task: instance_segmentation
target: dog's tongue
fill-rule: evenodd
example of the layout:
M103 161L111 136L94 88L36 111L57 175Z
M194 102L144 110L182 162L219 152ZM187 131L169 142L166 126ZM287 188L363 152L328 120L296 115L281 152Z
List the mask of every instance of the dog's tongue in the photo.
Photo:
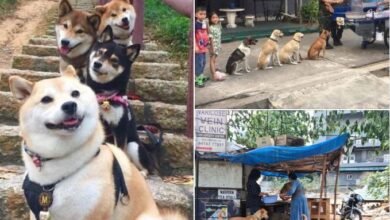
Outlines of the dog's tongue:
M70 50L71 49L67 46L61 46L60 51L60 52L62 55L66 55Z
M64 121L63 120L63 124L66 126L70 126L75 125L78 123L78 119L76 118L71 118L69 119L68 119Z

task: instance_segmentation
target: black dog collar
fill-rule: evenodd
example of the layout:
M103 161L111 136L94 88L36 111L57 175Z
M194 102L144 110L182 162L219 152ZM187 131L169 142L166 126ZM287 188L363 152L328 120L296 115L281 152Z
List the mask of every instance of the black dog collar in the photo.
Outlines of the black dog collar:
M270 37L269 39L270 39L275 42L278 42L278 40Z
M299 43L302 42L295 39L292 39L295 41Z
M28 149L26 145L23 145L23 149L26 154L30 156L35 166L40 169L42 166L42 162L44 162L52 160L54 158L45 158L39 155L39 154L32 151Z

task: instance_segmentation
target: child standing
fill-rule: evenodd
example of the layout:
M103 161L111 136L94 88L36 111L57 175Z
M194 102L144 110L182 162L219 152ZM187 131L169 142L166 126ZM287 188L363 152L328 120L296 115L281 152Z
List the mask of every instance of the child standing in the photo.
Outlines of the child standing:
M216 61L219 54L221 50L221 37L222 29L218 15L215 11L210 14L209 20L210 24L209 29L209 36L211 45L210 46L210 70L213 82L214 81L223 81L227 75L223 73L218 71L217 70L216 65L217 67Z
M206 9L202 7L197 7L196 9L195 36L195 86L199 88L200 88L204 87L205 83L208 79L208 78L203 75L204 68L206 63L206 54L208 51L207 47L209 43L208 33L206 21L205 22L206 14Z

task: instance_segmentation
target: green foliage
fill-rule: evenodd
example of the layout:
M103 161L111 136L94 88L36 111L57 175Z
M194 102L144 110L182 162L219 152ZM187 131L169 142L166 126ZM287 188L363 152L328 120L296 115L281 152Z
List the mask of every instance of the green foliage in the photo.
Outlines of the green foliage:
M368 191L369 195L373 197L375 199L389 199L389 186L390 176L389 167L387 167L385 171L372 173L363 181L368 187Z
M302 184L307 192L318 192L320 184L320 174L314 173L313 174L309 174L302 178L298 178L298 179ZM286 178L272 177L267 177L267 181L272 181L272 188L269 190L272 192L279 192L280 190L284 185L284 184L288 182L288 179Z
M0 18L1 20L4 16L8 15L13 12L16 8L19 2L19 0L0 0Z
M319 136L330 135L335 135L347 132L352 136L363 137L362 142L364 143L368 139L379 139L381 142L381 149L385 151L389 149L389 111L350 111L348 115L359 114L364 119L352 121L346 118L343 111L313 111L310 115L308 111L247 111L241 110L239 111L231 111L228 124L228 136L229 140L233 140L240 144L250 147L256 147L256 137L261 137L269 135L273 137L284 134L301 137L308 141L316 140ZM348 142L347 147L351 146L353 142Z
M318 0L310 0L310 1L301 6L301 12L303 20L309 22L309 23L313 23L317 22L319 7L319 5Z
M188 33L190 26L190 19L187 18L179 14L165 4L164 4L162 0L145 0L145 24L146 28L152 32L153 38L157 40L166 45L167 50L172 53L177 57L187 57L188 53Z

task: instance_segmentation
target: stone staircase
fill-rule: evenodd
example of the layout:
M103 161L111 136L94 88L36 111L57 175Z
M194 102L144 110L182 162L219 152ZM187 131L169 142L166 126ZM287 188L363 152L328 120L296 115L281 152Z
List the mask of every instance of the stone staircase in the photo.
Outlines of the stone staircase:
M162 151L161 172L165 174L172 174L182 173L192 175L192 140L184 135L186 127L186 95L187 91L186 68L174 63L170 63L169 54L165 51L161 51L155 43L146 43L137 60L133 65L131 79L129 83L129 91L139 96L141 100L129 101L135 112L137 123L159 123L164 131L164 142ZM9 92L8 81L9 76L18 75L33 81L59 76L59 59L56 45L54 28L55 18L51 18L45 35L31 38L27 44L23 46L22 53L13 57L12 69L0 69L0 197L0 213L1 219L28 219L28 214L21 188L21 182L23 178L23 167L20 154L20 137L18 136L17 117L20 104ZM161 178L151 177L147 180L150 185L158 205L164 207L176 207L192 217L192 185L177 185L163 182ZM90 10L92 6L91 0L74 0L71 4L76 8Z

